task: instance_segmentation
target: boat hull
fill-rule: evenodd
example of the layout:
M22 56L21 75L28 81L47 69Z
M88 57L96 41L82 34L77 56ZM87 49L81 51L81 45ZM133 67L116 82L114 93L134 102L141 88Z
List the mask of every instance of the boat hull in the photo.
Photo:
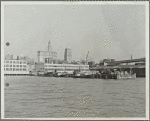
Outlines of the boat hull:
M83 78L92 78L92 79L96 77L93 75L84 75Z

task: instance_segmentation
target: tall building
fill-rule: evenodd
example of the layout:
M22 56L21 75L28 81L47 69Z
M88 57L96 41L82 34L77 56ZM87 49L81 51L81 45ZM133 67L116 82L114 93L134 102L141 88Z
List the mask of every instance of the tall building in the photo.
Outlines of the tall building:
M45 51L39 51L37 52L38 62L41 63L39 62L46 63L51 63L52 64L54 59L58 58L57 57L57 53L52 51L52 47L50 41L51 40L49 40L47 48L49 48Z
M71 63L72 57L71 49L70 48L66 48L65 50L64 57L64 61L68 61L66 62Z

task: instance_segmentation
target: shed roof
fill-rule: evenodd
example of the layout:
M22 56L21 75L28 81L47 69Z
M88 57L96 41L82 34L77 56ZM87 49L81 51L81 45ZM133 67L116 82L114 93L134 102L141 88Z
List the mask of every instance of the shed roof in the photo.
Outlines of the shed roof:
M91 70L104 69L113 69L126 68L145 68L145 65L119 65L117 66L101 66L90 68Z

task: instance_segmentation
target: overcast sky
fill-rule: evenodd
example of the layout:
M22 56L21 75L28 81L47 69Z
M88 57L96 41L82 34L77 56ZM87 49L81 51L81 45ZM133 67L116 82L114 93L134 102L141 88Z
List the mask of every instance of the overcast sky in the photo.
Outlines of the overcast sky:
M9 53L15 56L22 54L34 59L37 60L37 50L45 50L50 38L53 50L53 51L57 52L57 59L64 59L64 51L68 44L72 50L72 60L80 60L80 58L84 58L85 53L89 52L89 58L93 58L93 60L97 62L105 58L112 58L117 60L130 59L131 54L133 58L140 58L145 57L145 5L6 5L4 8L4 42L10 42L10 46L4 46L5 54Z

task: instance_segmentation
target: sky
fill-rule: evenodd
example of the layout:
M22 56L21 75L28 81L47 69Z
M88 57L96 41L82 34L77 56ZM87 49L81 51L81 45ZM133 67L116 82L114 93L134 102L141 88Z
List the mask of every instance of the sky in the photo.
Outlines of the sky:
M64 59L64 53L65 49L68 45L71 49L72 53L72 60L76 60L84 59L89 50L89 54L88 58L96 62L98 62L103 59L108 58L119 60L131 59L131 54L133 59L145 57L145 47L146 42L145 33L145 5L73 5L58 5L60 4L52 5L35 5L5 5L4 10L4 43L9 42L11 46L4 46L5 55L8 53L16 56L22 54L31 58L37 60L37 51L41 50L45 50L50 39L53 51L57 52L57 59Z

